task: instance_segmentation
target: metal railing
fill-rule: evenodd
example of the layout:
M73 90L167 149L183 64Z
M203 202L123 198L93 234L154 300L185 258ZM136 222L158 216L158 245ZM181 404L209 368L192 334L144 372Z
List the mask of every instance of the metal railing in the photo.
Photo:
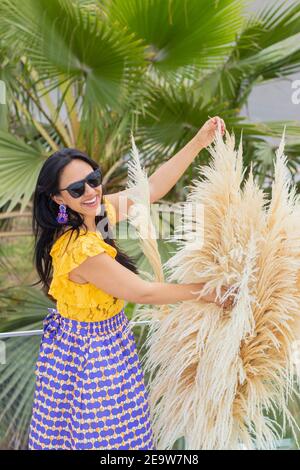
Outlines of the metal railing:
M5 338L14 337L25 337L29 336L42 335L43 331L43 329L40 329L36 330L24 330L8 332L0 333L0 340ZM140 321L129 321L129 324L132 325L151 324L153 321L159 321L160 320L152 320L152 321L148 320L142 320Z

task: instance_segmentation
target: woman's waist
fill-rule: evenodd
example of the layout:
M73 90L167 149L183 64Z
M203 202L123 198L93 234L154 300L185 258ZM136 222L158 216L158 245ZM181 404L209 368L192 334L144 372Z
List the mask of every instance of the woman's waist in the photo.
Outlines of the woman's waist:
M124 308L109 317L97 320L89 321L80 320L75 317L68 317L61 313L58 308L48 308L49 314L43 319L44 331L49 328L57 329L58 326L65 331L72 332L81 335L81 336L94 334L97 335L104 335L112 332L118 329L123 325L127 325L129 321L125 313Z

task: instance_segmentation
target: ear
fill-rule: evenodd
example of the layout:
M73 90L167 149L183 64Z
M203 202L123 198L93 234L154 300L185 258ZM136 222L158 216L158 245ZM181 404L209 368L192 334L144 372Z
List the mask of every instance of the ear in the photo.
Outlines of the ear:
M55 196L51 196L51 199L59 205L61 204L65 204L62 198Z

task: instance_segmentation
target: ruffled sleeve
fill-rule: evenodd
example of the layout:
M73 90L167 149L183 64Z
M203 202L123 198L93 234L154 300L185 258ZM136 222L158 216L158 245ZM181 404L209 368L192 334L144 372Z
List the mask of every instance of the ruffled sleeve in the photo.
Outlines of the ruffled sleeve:
M117 254L117 250L102 239L101 235L96 232L90 232L79 235L77 239L71 240L64 250L62 250L56 258L55 263L56 267L55 271L57 276L65 275L84 262L88 258L105 252L114 258Z

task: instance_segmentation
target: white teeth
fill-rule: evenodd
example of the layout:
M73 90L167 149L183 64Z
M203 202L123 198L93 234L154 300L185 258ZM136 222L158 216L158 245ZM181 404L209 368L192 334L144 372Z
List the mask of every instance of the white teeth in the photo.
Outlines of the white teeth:
M84 202L84 204L88 203L91 204L89 203L94 203L96 200L96 196L92 199Z

